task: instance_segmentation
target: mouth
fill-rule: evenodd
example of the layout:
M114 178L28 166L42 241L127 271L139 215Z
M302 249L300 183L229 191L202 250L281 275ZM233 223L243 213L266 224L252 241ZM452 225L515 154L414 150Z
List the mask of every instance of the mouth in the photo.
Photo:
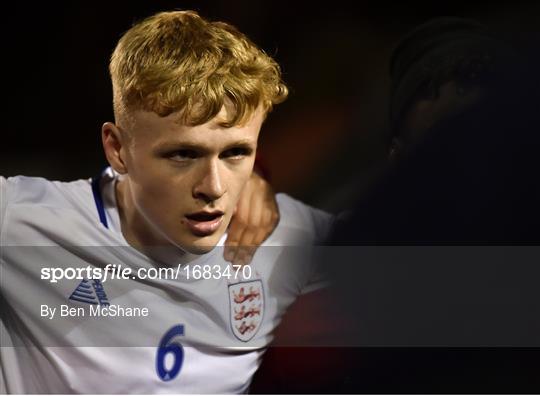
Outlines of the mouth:
M224 212L220 211L206 212L208 211L203 211L194 213L185 215L186 223L191 232L195 235L201 237L208 236L216 232L219 228L223 220Z

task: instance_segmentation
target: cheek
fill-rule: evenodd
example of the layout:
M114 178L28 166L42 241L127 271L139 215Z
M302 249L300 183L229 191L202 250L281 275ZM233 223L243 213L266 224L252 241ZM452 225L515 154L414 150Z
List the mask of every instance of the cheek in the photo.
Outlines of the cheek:
M158 220L164 212L167 213L170 205L168 201L168 193L164 188L162 183L156 183L156 178L152 181L138 180L138 183L134 189L134 201L140 212L146 217L152 219L152 222L156 222L161 223L162 221Z
M141 143L131 150L129 157L128 173L130 178L138 187L139 192L144 195L155 194L159 194L167 190L171 184L167 182L174 176L171 172L170 167L167 167L166 161L153 155L142 147Z
M189 190L189 174L182 174L172 172L167 167L154 164L141 162L137 167L135 171L129 175L133 185L134 199L139 209L155 217L164 217L165 219L175 213L183 210L186 203L190 196L184 193Z
M246 184L250 178L253 170L253 163L250 165L248 164L235 172L230 176L229 186L229 190L232 194L231 195L238 199L240 195Z

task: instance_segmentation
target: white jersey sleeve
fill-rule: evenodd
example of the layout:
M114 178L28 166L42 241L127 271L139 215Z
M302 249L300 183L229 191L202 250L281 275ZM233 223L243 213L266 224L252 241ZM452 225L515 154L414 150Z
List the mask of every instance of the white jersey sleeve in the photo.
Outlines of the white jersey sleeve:
M280 212L280 222L276 230L264 245L270 244L276 246L312 246L312 249L318 249L327 239L331 231L335 221L335 217L328 213L305 204L285 194L277 194L277 200ZM327 278L319 260L312 260L306 260L306 265L302 267L305 270L299 278L303 281L299 286L298 294L305 294L323 287L327 286Z

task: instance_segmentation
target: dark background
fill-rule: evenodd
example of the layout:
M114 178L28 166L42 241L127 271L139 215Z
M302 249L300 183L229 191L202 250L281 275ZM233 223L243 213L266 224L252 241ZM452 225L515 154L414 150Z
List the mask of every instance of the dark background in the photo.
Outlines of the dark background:
M117 2L29 3L24 1L3 6L3 96L6 103L0 153L0 173L6 176L21 174L64 180L89 177L99 171L105 163L100 141L100 128L103 122L112 120L111 91L107 69L108 59L119 37L133 22L158 11L174 9L196 9L203 16L232 23L278 60L290 89L290 97L285 103L277 106L265 125L261 137L261 151L276 189L330 210L336 210L350 198L351 184L364 190L386 156L385 138L388 88L388 62L391 51L400 37L415 25L435 16L460 16L474 18L498 30L536 57L540 52L540 2L511 1L485 2L358 1L354 2L331 1L327 3L284 1L245 1L179 1Z
M367 189L386 157L387 109L389 85L388 63L391 52L401 36L416 25L436 16L457 16L473 18L500 32L517 46L526 50L536 63L540 56L540 1L512 1L483 2L475 1L333 1L318 5L315 1L218 1L74 2L68 5L55 2L30 3L22 1L2 5L2 46L4 119L0 149L0 174L7 176L22 174L64 180L91 177L106 164L101 148L100 129L103 122L112 120L111 89L107 69L108 59L120 35L136 21L158 11L177 9L196 9L203 17L231 22L279 61L290 90L290 98L275 109L263 127L260 148L274 187L316 206L335 211L352 201L352 193ZM347 355L351 362L344 363L340 354L332 361L334 350L326 349L324 353L302 350L294 356L289 349L285 359L269 354L254 391L362 392L483 392L518 392L526 390L538 367L538 351L501 351L495 356L489 351L480 356L450 350L448 354L426 349L415 352L375 349ZM316 363L326 361L332 364L339 359L347 368L346 377L353 385L343 384L343 375L337 375L342 388L326 388L316 382ZM309 313L304 306L291 314L296 320L290 328L303 330ZM467 372L460 376L447 367L463 367ZM312 387L295 389L295 384L315 383ZM280 369L289 375L275 375ZM311 305L318 308L320 301Z

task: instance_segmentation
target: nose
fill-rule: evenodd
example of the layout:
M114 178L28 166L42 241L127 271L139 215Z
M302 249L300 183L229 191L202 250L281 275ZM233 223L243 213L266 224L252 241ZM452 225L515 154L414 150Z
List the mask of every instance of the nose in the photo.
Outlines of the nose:
M222 170L220 168L219 158L208 159L202 168L200 176L194 186L193 193L194 198L202 200L206 203L209 203L217 200L225 194L226 190L223 175L221 174Z

